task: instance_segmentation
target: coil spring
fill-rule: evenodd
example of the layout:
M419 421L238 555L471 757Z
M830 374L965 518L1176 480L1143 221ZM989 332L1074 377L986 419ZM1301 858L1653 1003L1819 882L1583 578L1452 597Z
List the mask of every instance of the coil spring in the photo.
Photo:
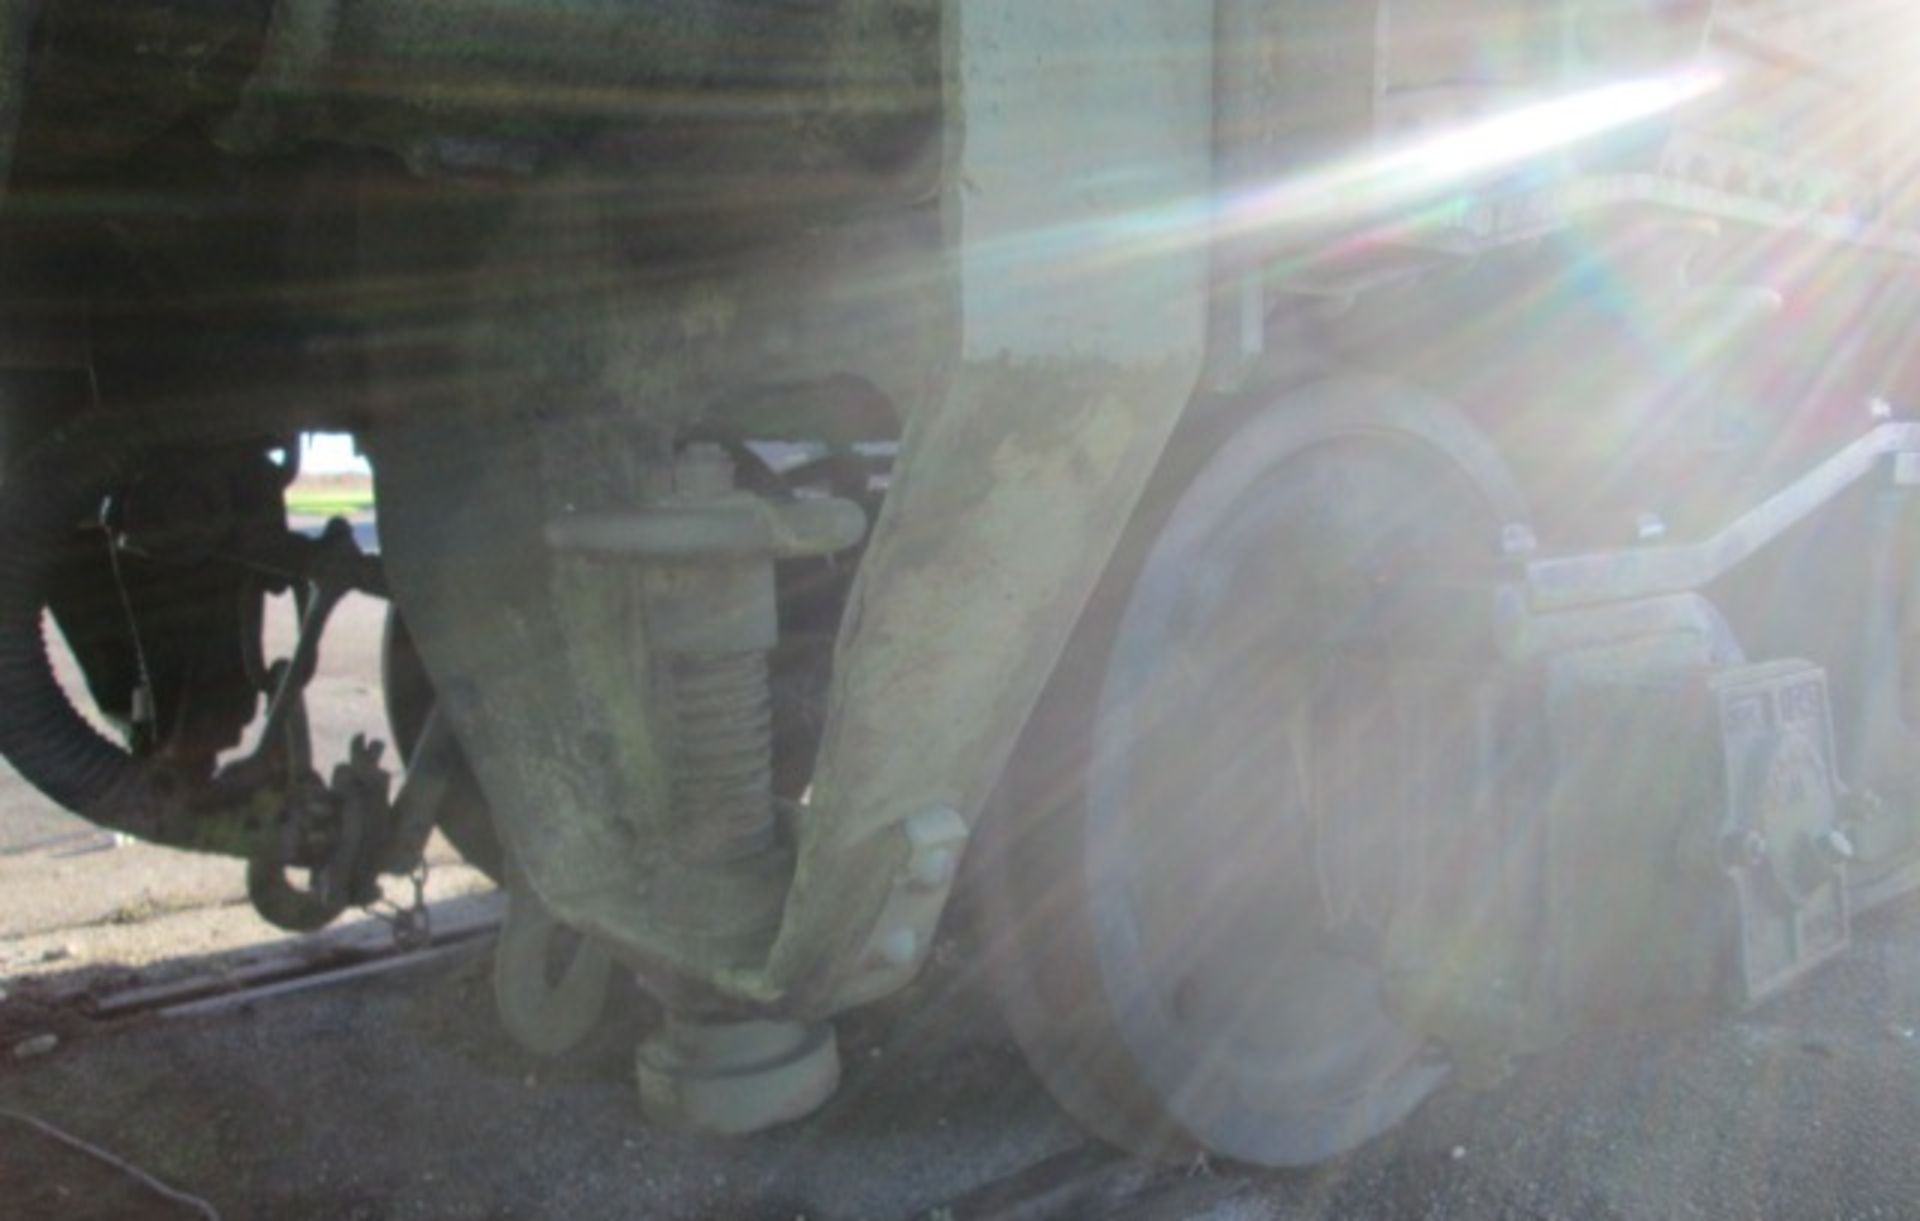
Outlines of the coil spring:
M672 790L673 806L682 821L681 848L690 863L717 864L748 858L771 847L774 836L771 777L772 743L770 687L766 654L757 651L681 655L670 662L676 728Z

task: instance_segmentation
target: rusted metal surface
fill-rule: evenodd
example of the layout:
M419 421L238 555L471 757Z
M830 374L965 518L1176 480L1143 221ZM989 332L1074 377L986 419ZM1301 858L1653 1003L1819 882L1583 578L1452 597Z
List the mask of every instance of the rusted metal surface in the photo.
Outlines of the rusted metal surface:
M645 674L644 641L616 611L622 595L569 560L550 559L536 530L551 478L525 446L527 421L510 405L486 423L448 417L411 440L401 419L374 440L397 590L409 608L431 670L474 680L443 693L534 887L559 918L604 938L627 957L746 1004L828 1011L904 984L922 960L950 878L895 876L913 848L906 821L935 807L973 814L1196 380L1204 327L1212 37L1208 4L1165 6L959 6L951 12L947 256L922 265L920 276L950 274L960 346L947 377L910 406L908 435L843 628L832 711L810 804L795 821L799 863L780 936L765 961L720 955L696 932L661 926L654 900L663 794L643 744L659 732L640 697L652 679L607 681L621 655ZM599 373L629 401L656 403L664 425L702 372L694 366L606 364ZM599 343L638 343L698 296L645 302L627 296L591 325ZM477 315L467 389L501 404L488 337L522 352L556 333L512 334L498 313ZM536 397L566 386L552 345L504 377ZM916 894L899 929L873 926L894 889ZM1075 65L1064 77L1033 52L1049 45ZM590 511L594 485L574 480L566 495ZM464 493L449 486L446 454L459 455ZM595 740L615 747L607 758L581 754ZM461 607L492 607L483 625Z
M218 132L222 143L236 153L284 149L315 138L383 147L398 153L419 173L533 173L559 144L588 135L610 156L636 161L670 159L685 173L765 172L778 163L797 168L841 162L851 169L899 158L913 143L912 128L930 119L937 61L937 0L840 0L826 5L753 7L681 3L636 7L613 0L489 4L277 0L239 104ZM689 142L673 123L689 122L704 138Z
M912 419L894 489L877 524L841 635L827 729L787 918L767 971L776 988L805 987L810 1007L839 1008L900 986L925 958L939 904L915 905L897 928L882 920L889 894L912 888L906 820L936 808L975 817L1196 382L1204 344L1213 30L1209 3L1032 5L998 0L949 6L949 109L955 120L946 207L959 293L960 347L946 392Z

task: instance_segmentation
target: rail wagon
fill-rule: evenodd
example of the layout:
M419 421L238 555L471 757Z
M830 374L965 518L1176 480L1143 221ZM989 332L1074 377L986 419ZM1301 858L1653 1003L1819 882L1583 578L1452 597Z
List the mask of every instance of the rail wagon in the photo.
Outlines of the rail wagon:
M51 798L108 828L240 859L259 912L286 929L316 929L413 869L436 826L509 890L494 982L503 1023L534 1053L560 1052L593 1028L615 972L634 975L666 1016L635 1052L641 1105L658 1122L741 1133L804 1116L835 1089L834 1017L905 988L957 920L1040 1078L1090 1128L1131 1150L1303 1165L1391 1127L1450 1075L1473 1081L1588 1024L1757 1003L1844 950L1855 914L1908 888L1916 861L1920 436L1912 345L1919 243L1907 98L1920 16L1867 0L187 0L3 0L0 13L0 754ZM302 704L330 611L351 590L389 598L389 717L340 760L313 758ZM300 433L353 432L377 484L377 555L344 523L302 532L285 512ZM74 709L47 660L55 637L74 653L101 722ZM261 608L289 595L301 616L297 646L269 657Z

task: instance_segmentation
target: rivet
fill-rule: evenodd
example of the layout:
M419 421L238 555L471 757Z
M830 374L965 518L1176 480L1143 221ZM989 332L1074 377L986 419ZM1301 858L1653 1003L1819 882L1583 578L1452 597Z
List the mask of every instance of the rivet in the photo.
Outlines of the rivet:
M922 890L936 890L946 885L952 879L954 868L954 855L951 849L942 847L917 853L911 858L908 867L909 880L915 888Z
M911 965L917 957L918 937L911 927L900 927L883 934L875 943L874 952L879 961L890 967L903 968Z

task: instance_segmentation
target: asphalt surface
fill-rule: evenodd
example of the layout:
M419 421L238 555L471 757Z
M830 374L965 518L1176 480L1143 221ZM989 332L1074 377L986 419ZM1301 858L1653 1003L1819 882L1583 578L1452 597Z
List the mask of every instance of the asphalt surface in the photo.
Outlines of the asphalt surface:
M1084 1139L1030 1077L960 955L951 951L909 995L841 1023L847 1082L834 1102L812 1120L747 1141L711 1141L653 1130L640 1119L632 1085L632 1047L654 1018L641 997L626 995L590 1046L558 1063L535 1063L504 1040L493 1020L483 944L402 971L192 1017L98 1022L50 995L84 996L90 978L123 988L129 966L160 975L206 969L243 946L280 940L241 904L238 866L99 837L6 778L0 787L0 1217L193 1216L4 1112L50 1121L213 1203L224 1217L385 1218L928 1218L981 1184L1074 1148ZM1858 924L1850 953L1763 1009L1661 1029L1592 1032L1523 1064L1489 1092L1444 1091L1389 1138L1313 1173L1255 1174L1205 1164L1162 1171L1137 1218L1920 1218L1920 906L1910 902ZM335 748L379 719L374 668L378 607L347 607L315 687L317 735ZM1114 1216L1115 1205L1083 1205L1077 1216Z

